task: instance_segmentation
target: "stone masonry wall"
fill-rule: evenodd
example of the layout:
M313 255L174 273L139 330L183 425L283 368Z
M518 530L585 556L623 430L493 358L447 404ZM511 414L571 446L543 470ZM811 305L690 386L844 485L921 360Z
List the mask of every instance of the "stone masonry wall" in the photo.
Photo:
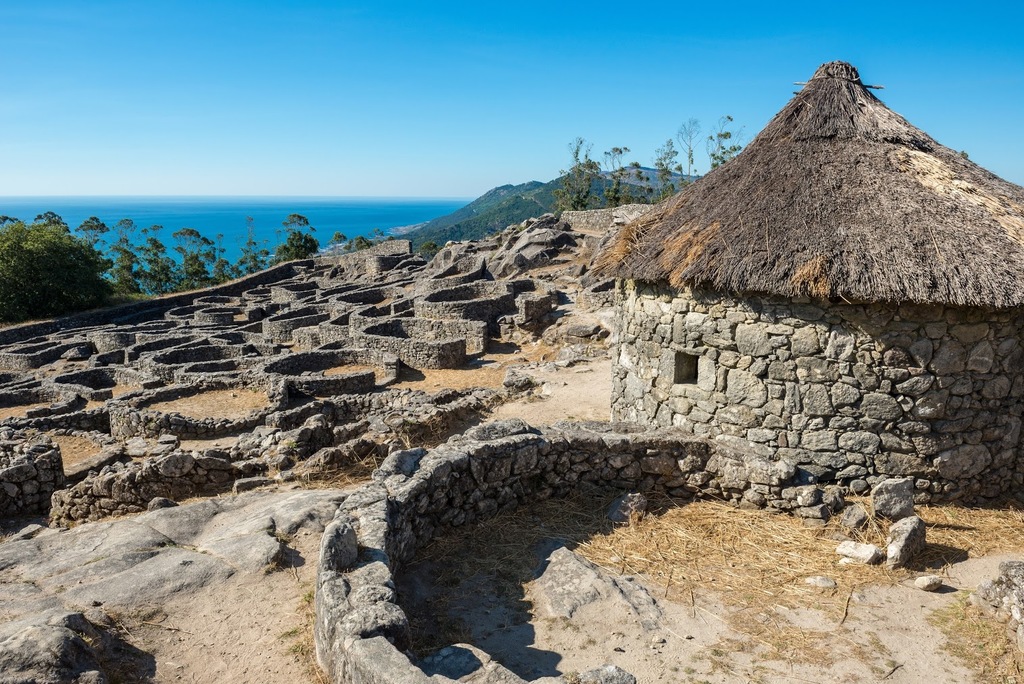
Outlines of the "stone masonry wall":
M456 329L462 329L463 321L437 321L426 319L394 318L368 326L360 330L350 330L354 343L370 349L395 355L405 364L417 369L457 368L466 362L467 344L465 337L457 336Z
M318 660L332 682L417 683L452 681L439 675L428 676L409 659L409 623L395 596L393 575L424 545L444 532L547 497L562 495L583 483L616 490L661 491L687 500L702 495L817 514L827 505L842 506L841 495L812 486L792 487L795 468L789 464L729 450L672 428L637 432L638 426L592 423L563 423L538 431L515 419L476 427L429 452L418 448L389 455L368 484L346 498L322 538L316 595L315 643ZM492 662L473 681L512 684L523 681Z
M149 408L151 405L201 393L207 390L239 387L241 382L226 382L204 381L189 385L174 385L137 394L125 401L112 401L107 404L110 432L113 437L124 440L137 436L155 438L171 433L181 439L206 439L249 431L264 422L268 416L283 409L287 404L288 399L286 386L278 383L267 388L268 402L265 407L252 411L246 416L239 418L192 417L175 412L166 412Z
M224 453L212 449L201 452L189 452L175 450L163 455L129 463L116 463L88 476L71 487L53 492L50 519L53 524L65 525L85 520L95 520L112 515L123 515L145 511L150 501L158 496L178 500L199 495L214 495L229 489L236 479L266 471L264 464L248 462L238 463L230 461Z
M0 519L20 515L45 514L49 511L51 493L64 486L63 461L58 447L45 436L29 437L10 428L2 428L0 432Z
M566 211L561 214L561 219L578 231L587 232L605 232L614 227L620 226L635 220L649 211L655 205L641 204L631 204L613 208L579 211Z
M628 281L620 283L617 300L620 341L613 365L613 418L650 425L673 426L793 463L807 480L840 481L860 493L885 476L914 476L917 502L961 500L972 503L1022 491L1024 467L1019 450L1024 379L1023 317L1013 312L911 305L861 305L752 296L730 297L707 291L676 291L660 286Z
M980 584L977 590L971 597L972 601L981 608L1007 624L1007 628L1019 651L1024 651L1024 562L1013 560L1000 562L998 576Z

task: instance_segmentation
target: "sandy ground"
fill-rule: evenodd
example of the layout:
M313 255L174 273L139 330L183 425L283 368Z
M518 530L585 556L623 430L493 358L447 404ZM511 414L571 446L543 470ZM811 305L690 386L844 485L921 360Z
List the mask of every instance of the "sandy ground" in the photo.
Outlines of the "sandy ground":
M127 619L128 626L139 647L152 654L156 662L155 683L188 682L317 682L312 670L311 604L320 534L302 532L290 541L290 566L259 576L237 574L230 581L163 604L161 611L143 621Z
M504 419L518 417L531 424L549 424L561 420L608 421L610 417L611 381L611 359L604 358L553 370L531 369L523 371L541 383L541 390L538 396L504 404L496 408L492 414L492 419Z
M185 416L200 418L205 417L235 419L243 418L253 411L266 407L269 402L265 393L242 388L233 389L213 390L165 402L150 404L144 408L167 413L175 412Z
M24 418L28 410L32 408L42 408L51 406L52 402L41 402L30 404L18 405L0 408L0 420L11 418Z
M63 463L65 467L75 464L98 454L102 447L91 440L82 436L60 435L51 434L50 437L53 442L59 446Z
M638 578L661 613L653 623L632 604L601 589L601 596L583 605L568 617L553 610L541 578L515 584L498 566L508 563L500 533L491 547L489 538L455 550L454 554L477 554L474 575L452 579L445 556L414 563L398 579L400 599L411 617L419 652L427 653L453 640L474 644L524 679L571 674L611 663L633 673L641 684L667 682L730 684L742 682L807 682L832 683L885 681L909 684L953 684L1002 680L982 677L946 650L946 637L934 622L936 613L963 601L967 592L997 573L999 563L1011 556L993 555L952 564L943 571L945 586L940 592L928 593L914 587L911 580L886 582L884 570L878 568L879 583L855 587L843 614L807 607L788 608L769 599L744 601L714 590L699 589L684 596ZM560 545L558 521L543 517L536 523L553 535L534 547L534 579L545 573L546 554ZM606 578L620 577L614 570L602 570ZM592 585L583 582L580 595Z
M179 445L181 449L188 451L203 451L207 449L215 449L230 450L238 441L240 436L236 434L232 435L227 435L211 439L190 439L180 440Z
M554 356L555 351L540 342L521 347L514 344L496 342L492 340L486 353L471 359L463 368L453 369L429 369L417 370L402 366L398 380L390 386L397 389L412 389L430 392L435 392L442 388L461 389L477 387L500 388L509 367L523 364Z
M927 593L907 584L866 586L854 593L843 625L817 611L764 605L742 609L726 608L715 594L698 594L693 606L661 599L662 621L654 630L644 630L625 607L601 601L585 606L569 620L544 615L543 601L537 599L535 585L527 585L526 597L536 609L529 626L535 633L532 649L550 653L555 668L561 673L586 670L602 663L615 664L634 674L639 682L809 682L832 683L886 681L908 684L957 684L974 680L974 674L944 650L945 636L929 620L930 614L957 601L957 592ZM824 659L819 653L806 654L797 646L779 653L731 628L731 621L737 619L773 620L806 633L820 633L827 645ZM995 575L1001 557L967 560L949 568L950 575L967 590ZM517 656L511 657L512 669L531 667Z

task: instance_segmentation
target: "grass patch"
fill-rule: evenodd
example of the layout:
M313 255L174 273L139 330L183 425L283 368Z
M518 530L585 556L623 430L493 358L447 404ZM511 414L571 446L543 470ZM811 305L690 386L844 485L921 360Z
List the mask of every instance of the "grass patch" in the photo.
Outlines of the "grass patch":
M279 639L286 643L286 652L302 665L308 676L310 681L319 684L328 684L328 681L316 661L316 657L313 627L315 620L315 614L314 589L306 590L299 600L296 612L300 620L300 624L280 634Z
M946 650L959 659L968 667L976 672L978 684L1021 684L1024 680L1022 673L1024 657L1017 649L1005 624L985 614L971 602L968 594L964 593L957 601L945 608L935 611L929 618L929 622L939 628L946 637Z

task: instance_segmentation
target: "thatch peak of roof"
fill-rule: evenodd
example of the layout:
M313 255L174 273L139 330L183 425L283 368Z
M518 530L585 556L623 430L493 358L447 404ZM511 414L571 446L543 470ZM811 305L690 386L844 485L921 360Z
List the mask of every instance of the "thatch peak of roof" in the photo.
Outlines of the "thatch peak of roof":
M920 150L930 150L936 143L924 133L914 127L902 117L890 110L868 90L861 80L857 69L846 62L834 61L820 66L802 91L766 127L762 135L769 137L785 134L795 140L803 140L820 138L839 139L861 138L868 141L904 144Z
M805 295L863 301L919 302L1000 308L1024 305L1024 188L1000 179L929 137L875 97L848 62L831 62L820 66L805 87L779 112L738 157L710 173L622 231L598 260L598 272L619 277L739 292L755 292L788 296Z

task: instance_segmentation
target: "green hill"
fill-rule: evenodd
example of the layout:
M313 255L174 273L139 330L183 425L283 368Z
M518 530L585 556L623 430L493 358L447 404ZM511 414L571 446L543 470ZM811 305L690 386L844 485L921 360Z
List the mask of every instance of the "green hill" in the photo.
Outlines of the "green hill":
M434 219L401 235L412 241L415 249L429 241L441 246L449 241L476 240L498 232L513 224L554 211L556 190L561 188L562 182L561 178L545 183L533 181L517 185L505 185L494 188L464 207L448 215ZM605 189L611 182L604 174L593 182L593 193L596 200L595 206L603 206L602 198ZM646 167L641 170L645 174L647 185L656 184L655 171ZM624 180L627 186L635 188L639 181L632 176ZM673 182L678 183L685 177L673 173Z
M404 235L417 246L430 241L441 245L450 240L470 240L479 239L504 229L509 225L552 211L555 203L554 189L561 187L560 179L546 183L532 181L518 185L505 185L494 188L464 207L452 213L428 222Z

